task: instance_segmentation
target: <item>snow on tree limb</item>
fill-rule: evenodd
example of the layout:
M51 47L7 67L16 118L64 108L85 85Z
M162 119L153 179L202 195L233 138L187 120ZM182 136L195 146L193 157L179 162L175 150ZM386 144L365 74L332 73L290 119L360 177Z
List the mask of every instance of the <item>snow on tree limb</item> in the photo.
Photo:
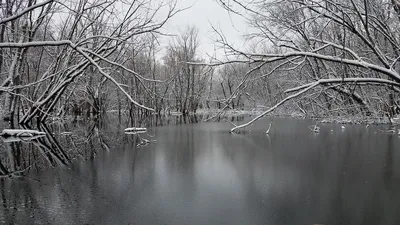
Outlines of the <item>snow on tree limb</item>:
M381 84L388 85L392 85L398 87L400 87L400 83L384 79L376 78L337 78L335 79L318 79L317 83L322 85L323 84L344 83L368 84L373 84L377 85ZM298 91L302 89L306 88L315 84L316 82L312 82L312 83L305 84L300 86L289 89L288 89L283 93L288 93Z
M54 0L46 0L48 1L41 2L31 6L18 13L14 15L0 20L0 24L6 23L8 22L16 19L33 10L39 7L45 6L46 5L52 2L54 2Z
M73 47L75 49L88 60L89 60L89 62L97 68L100 73L115 84L124 94L131 102L139 107L150 111L154 111L154 109L147 107L139 103L132 98L129 93L127 93L125 89L111 76L105 72L104 71L93 59L82 50L82 48L75 46L70 46Z
M366 61L355 60L343 58L311 52L286 52L288 53L276 54L257 54L247 53L248 56L253 57L257 60L266 62L270 62L298 56L310 57L332 62L343 63L349 65L358 67L367 68L383 74L387 75L391 78L400 83L400 74L395 71L372 63L364 62Z
M63 40L59 41L40 41L20 43L14 43L12 42L0 43L0 48L18 48L35 47L52 46L56 46L65 45L69 46L76 51L85 58L94 66L95 66L102 75L114 83L123 93L131 102L139 107L150 111L154 111L154 109L145 106L139 103L132 98L115 79L108 74L98 65L93 58L92 58L86 53L84 51L90 52L95 55L100 56L90 51L78 46L72 42L68 40ZM102 57L103 61L106 58Z
M290 100L301 95L315 87L320 83L316 82L314 83L308 87L298 92L287 97L270 108L254 118L248 122L241 125L239 125L235 127L230 130L231 133L234 132L239 129L250 125L256 121L263 117L269 113L275 110L275 109L289 100Z
M0 43L0 48L19 48L36 47L53 46L70 45L73 43L69 40L61 40L59 41L35 41L19 43L20 42L4 42Z

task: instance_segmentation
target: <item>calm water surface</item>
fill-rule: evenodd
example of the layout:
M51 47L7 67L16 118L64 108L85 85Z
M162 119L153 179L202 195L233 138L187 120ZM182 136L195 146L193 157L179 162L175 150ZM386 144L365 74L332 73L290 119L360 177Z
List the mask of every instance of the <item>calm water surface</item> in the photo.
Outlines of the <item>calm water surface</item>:
M365 128L361 125L347 125L344 131L337 125L321 124L321 133L315 135L307 127L314 122L305 120L274 119L275 127L268 136L264 133L271 119L266 119L247 129L248 133L237 135L227 132L231 126L228 122L191 124L156 127L149 130L155 137L142 136L151 139L157 139L157 143L136 149L136 137L123 134L124 125L99 128L85 143L85 153L75 155L69 159L72 163L31 172L22 178L4 178L0 180L0 224L166 224L170 225L187 224L274 224L278 225L323 224L360 224L381 225L400 224L400 136L382 133L378 127ZM62 145L68 146L68 136L58 136ZM26 147L25 151L35 151L37 147ZM64 151L72 154L72 148ZM7 165L7 159L3 159L3 164ZM76 136L86 136L82 133Z

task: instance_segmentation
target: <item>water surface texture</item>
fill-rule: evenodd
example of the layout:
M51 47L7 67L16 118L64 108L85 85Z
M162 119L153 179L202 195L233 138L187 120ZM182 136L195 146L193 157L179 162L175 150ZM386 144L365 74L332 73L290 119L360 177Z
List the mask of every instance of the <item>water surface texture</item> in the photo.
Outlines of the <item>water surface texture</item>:
M30 173L23 177L10 179L4 177L0 182L0 221L4 224L164 224L172 225L183 224L270 224L278 225L299 224L376 224L388 225L400 224L400 137L396 134L387 134L372 126L367 129L361 125L347 125L344 131L339 125L322 124L320 134L311 133L308 127L314 122L306 120L275 119L273 128L269 135L264 134L271 119L266 119L247 129L246 134L231 134L227 131L232 126L228 122L172 125L153 128L149 130L158 142L136 149L135 137L119 132L126 127L116 126L103 132L102 140L107 146L92 144L97 149L94 154L87 150L89 156L82 160L72 160L71 164Z

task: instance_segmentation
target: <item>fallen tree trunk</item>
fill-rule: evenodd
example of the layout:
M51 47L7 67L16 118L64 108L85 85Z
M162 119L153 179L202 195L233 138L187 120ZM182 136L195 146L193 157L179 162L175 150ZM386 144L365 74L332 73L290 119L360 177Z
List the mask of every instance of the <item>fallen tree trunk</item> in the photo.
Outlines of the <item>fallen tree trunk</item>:
M34 136L14 136L4 137L3 140L4 143L17 142L30 142L36 139L43 137L45 137L45 135L36 135Z
M128 131L130 132L125 132L125 134L132 134L133 135L146 133L146 131L140 131L134 132Z
M135 127L131 127L133 128L127 128L126 127L125 132L147 132L147 128Z
M0 136L4 137L8 137L12 136L17 137L28 137L39 136L46 135L46 133L44 132L39 131L35 130L21 129L4 129L0 134Z

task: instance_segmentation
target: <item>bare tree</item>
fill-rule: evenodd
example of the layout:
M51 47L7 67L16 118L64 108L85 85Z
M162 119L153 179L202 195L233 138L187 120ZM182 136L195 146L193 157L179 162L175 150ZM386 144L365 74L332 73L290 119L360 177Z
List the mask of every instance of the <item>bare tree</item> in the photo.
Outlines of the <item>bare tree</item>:
M44 121L61 101L67 102L70 97L76 90L76 84L81 84L80 89L90 96L92 108L99 110L100 91L106 82L110 82L136 106L151 111L155 109L146 106L134 99L124 85L117 78L115 70L124 71L133 75L137 80L146 86L154 80L143 77L135 71L124 66L125 56L129 46L135 43L138 37L150 33L157 34L162 26L177 12L174 1L134 1L130 3L118 0L95 2L84 0L78 0L70 2L50 1L39 2L27 0L7 1L6 5L2 10L3 19L0 20L0 37L4 40L0 44L1 53L0 74L5 78L0 89L1 93L6 93L3 119L10 120L20 116L19 123L26 123L35 118ZM157 21L158 16L162 10L165 16Z
M198 62L202 61L198 55L199 40L198 37L198 30L194 27L188 27L174 42L169 44L164 61L169 73L173 76L173 82L172 93L174 97L177 110L186 115L190 112L195 112L201 102L201 96L207 86L207 79L211 71L204 67L192 65L186 62Z
M237 57L235 63L239 62L256 65L270 66L270 72L260 76L259 70L244 78L237 87L256 80L260 77L272 76L286 71L290 79L281 84L283 92L282 100L248 123L235 127L231 131L247 126L283 104L303 96L307 93L308 102L301 107L303 111L319 109L329 114L339 110L343 113L369 115L387 115L391 117L395 114L398 107L397 99L399 95L400 76L399 71L400 48L399 31L399 13L397 1L381 0L353 0L347 1L307 0L303 1L293 0L250 1L220 0L221 6L230 12L243 16L254 30L247 38L252 41L271 48L267 52L261 47L256 51L241 50L233 47L224 36L220 33L219 43L231 54ZM212 65L226 64L230 62L217 63ZM386 93L382 96L382 89Z

